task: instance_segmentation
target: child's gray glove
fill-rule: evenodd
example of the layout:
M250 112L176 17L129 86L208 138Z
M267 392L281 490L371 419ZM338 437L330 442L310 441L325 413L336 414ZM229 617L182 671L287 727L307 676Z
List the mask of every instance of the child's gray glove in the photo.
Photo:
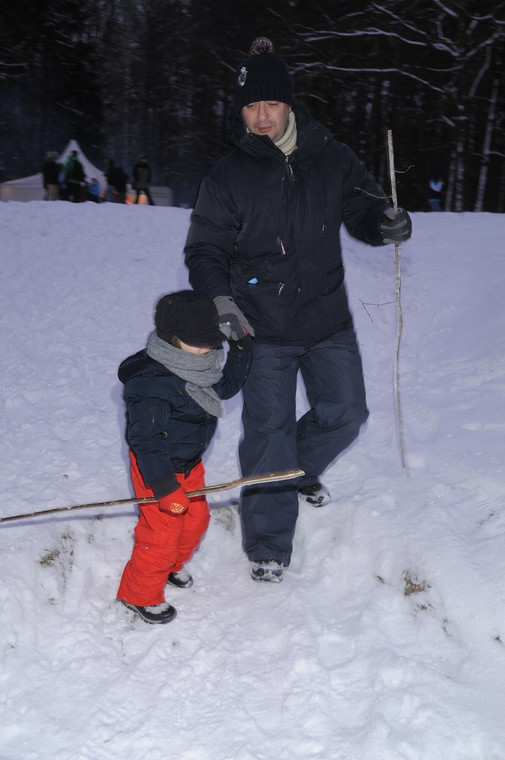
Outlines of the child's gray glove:
M227 337L229 341L238 341L247 334L254 336L254 330L231 296L218 296L213 299L219 314L220 329Z
M411 220L407 212L403 208L398 208L396 214L393 208L389 208L381 217L380 222L380 232L384 244L398 244L409 239L412 232L412 225Z

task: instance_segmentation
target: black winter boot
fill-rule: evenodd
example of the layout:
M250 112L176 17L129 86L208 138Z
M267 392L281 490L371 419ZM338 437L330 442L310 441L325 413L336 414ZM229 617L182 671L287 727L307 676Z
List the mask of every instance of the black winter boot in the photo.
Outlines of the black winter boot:
M322 507L329 503L330 499L330 494L327 488L318 481L314 484L302 487L298 489L298 494L301 499L307 503L315 507Z
M138 614L146 623L153 624L164 624L169 622L177 615L175 608L170 605L169 603L165 602L150 606L144 606L136 605L120 600L124 605Z
M193 579L190 573L183 568L179 571L175 572L171 572L168 577L168 583L179 588L190 588L193 584Z
M252 579L256 581L281 582L283 578L283 564L274 559L270 560L252 561L251 575Z

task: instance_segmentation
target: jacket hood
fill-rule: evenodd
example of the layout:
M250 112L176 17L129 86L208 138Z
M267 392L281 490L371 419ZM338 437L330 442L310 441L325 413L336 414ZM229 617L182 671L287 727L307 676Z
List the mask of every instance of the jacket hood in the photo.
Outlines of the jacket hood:
M160 373L168 374L168 370L147 355L146 349L144 349L125 359L120 365L118 371L118 378L125 385L133 376L142 374L151 371L156 368L160 370Z

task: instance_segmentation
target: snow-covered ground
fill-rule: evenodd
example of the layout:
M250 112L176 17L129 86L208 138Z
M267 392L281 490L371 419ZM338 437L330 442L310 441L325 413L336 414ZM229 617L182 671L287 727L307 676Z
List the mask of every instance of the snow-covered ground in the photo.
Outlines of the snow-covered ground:
M394 351L397 326L394 247L371 249L343 235L349 292L362 350L371 416L358 441L324 475L333 500L325 509L301 508L293 560L282 584L254 584L243 552L234 490L210 496L212 524L189 566L196 583L190 590L166 590L179 615L167 626L148 626L114 600L120 575L131 552L135 505L76 511L0 524L1 625L0 759L12 760L502 760L505 756L505 424L504 215L415 213L413 239L402 248L402 301L404 316L399 379L407 468L403 473L395 430ZM121 391L115 372L121 359L145 345L158 297L188 285L182 252L190 216L187 210L160 207L31 202L0 204L1 271L0 294L1 514L8 515L130 496ZM240 396L230 401L205 461L208 485L239 476L236 447L240 436Z

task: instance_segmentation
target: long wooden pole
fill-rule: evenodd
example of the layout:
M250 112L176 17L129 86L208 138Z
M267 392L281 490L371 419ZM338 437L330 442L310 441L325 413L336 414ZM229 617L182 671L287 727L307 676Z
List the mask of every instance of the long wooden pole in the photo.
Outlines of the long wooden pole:
M403 423L400 398L399 383L399 354L401 338L403 327L403 313L401 303L401 258L400 245L395 243L396 279L396 300L398 320L394 357L394 390L396 417L397 434L400 456L403 472L407 474L405 455L405 449L403 435ZM389 128L387 133L390 177L393 207L395 212L397 212L398 206L392 132Z
M239 487L279 481L300 477L305 474L303 470L296 469L281 472L262 475L258 475L240 478L224 483L204 487L200 489L187 492L186 495L189 498ZM58 512L68 511L98 507L102 507L131 504L135 503L140 504L145 504L157 502L159 500L154 497L135 498L131 498L61 507L24 514L20 514L2 517L0 519L0 523L11 521L52 514Z

